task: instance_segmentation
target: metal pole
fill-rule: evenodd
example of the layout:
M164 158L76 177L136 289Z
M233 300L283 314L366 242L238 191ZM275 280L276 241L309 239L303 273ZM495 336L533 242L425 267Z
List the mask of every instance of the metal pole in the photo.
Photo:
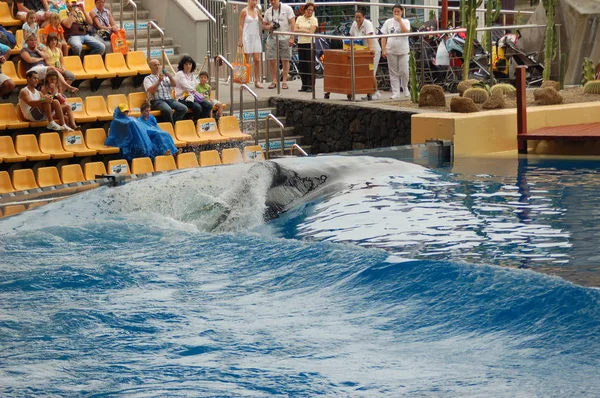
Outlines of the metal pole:
M355 59L354 40L350 38L350 64L351 72L350 70L351 90L351 99L354 103L356 101L355 94L356 94L355 81Z
M422 87L425 84L424 75L424 56L425 58L424 49L424 40L423 36L420 36L420 43L421 47L420 56L420 64L421 69L420 78L420 83Z
M279 62L280 57L279 44L279 35L275 35L276 45L276 50L275 67L275 71L271 71L271 73L275 75L277 80L276 84L277 90L277 94L279 95L281 94L281 90L279 72Z
M311 37L311 47L310 51L311 55L311 64L310 62L311 68L311 78L312 98L314 101L315 97L315 50L314 46L315 42L314 37Z
M522 65L516 67L516 77L517 99L517 136L527 134L527 121L526 98L526 66ZM518 154L527 154L527 142L524 140L518 140Z
M558 77L557 82L558 80L563 89L564 79L562 79L561 67L562 69L561 54L561 33L560 29L561 25L557 23L556 27L557 35L557 54L558 60L557 58L558 66Z

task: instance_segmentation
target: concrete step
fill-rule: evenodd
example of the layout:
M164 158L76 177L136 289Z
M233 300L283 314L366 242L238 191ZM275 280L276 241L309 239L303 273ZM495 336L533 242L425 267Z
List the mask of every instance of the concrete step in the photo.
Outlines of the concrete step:
M148 38L142 38L138 36L137 41L138 49L146 48L148 43ZM161 38L150 38L150 44L151 48L157 47L157 48L161 46ZM164 44L165 47L174 47L175 45L174 39L170 37L165 37ZM132 46L133 42L133 37L129 38L128 37L128 41Z
M245 126L241 129L243 133L252 135L254 140L255 129L252 122L252 126ZM286 139L290 137L294 137L294 127L284 127L283 134ZM270 133L269 135L271 140L280 140L280 136L279 129L275 130L270 128ZM264 140L266 136L266 129L259 129L258 136L259 140Z
M133 23L134 13L131 7L129 7L123 10L123 21L127 22L129 21ZM144 20L148 20L150 17L150 11L138 8L137 15L138 23ZM119 24L120 18L120 14L118 8L113 15L116 24Z

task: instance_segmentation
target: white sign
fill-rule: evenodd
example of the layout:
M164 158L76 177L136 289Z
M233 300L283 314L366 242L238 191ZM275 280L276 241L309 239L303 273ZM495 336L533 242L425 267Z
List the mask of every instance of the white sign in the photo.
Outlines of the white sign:
M81 102L75 102L71 103L71 110L74 112L79 112L83 111L83 103Z
M159 58L163 55L161 49L151 49L150 53L150 57L155 58ZM169 56L174 55L174 49L170 48L165 48L165 55ZM147 56L147 50L145 49L140 50Z
M280 150L281 148L281 141L279 140L270 140L269 143L269 150ZM291 149L291 148L295 143L296 145L296 139L288 139L284 140L284 149ZM262 150L266 150L266 144L263 140L263 142L259 142L259 145L264 149Z
M208 122L206 123L202 123L200 126L201 133L202 132L210 132L217 131L217 127L215 122Z
M123 24L123 29L127 31L131 31L134 30L134 23L130 22L127 22ZM147 29L148 23L146 22L140 22L137 24L137 28L138 30L143 29Z
M243 120L245 121L250 120L254 120L255 118L255 113L254 111L250 111L248 112L243 112ZM265 119L272 112L269 110L259 110L258 113L258 118L261 119ZM239 112L235 113L235 117L239 120Z
M64 140L67 145L78 145L82 144L82 137L79 135L68 135L67 137L66 135Z
M111 168L111 174L126 174L128 170L128 169L127 165L121 164L117 165L113 165Z

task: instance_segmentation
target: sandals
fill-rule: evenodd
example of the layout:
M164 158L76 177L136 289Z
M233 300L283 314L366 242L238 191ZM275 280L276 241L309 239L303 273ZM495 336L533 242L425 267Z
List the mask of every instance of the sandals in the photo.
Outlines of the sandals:
M271 83L268 87L268 89L275 89L277 87L276 83Z
M263 85L259 83L255 83L255 88L260 88L260 89L264 88Z
M287 89L289 88L287 84L287 82L286 84L285 82L281 84L281 88L283 89Z

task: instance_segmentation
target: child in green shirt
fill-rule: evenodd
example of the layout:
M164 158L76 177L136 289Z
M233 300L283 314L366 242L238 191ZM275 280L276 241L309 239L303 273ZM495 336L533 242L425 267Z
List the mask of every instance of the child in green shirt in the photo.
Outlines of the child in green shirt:
M205 101L212 103L213 107L213 111L217 111L216 119L220 118L223 114L223 104L218 101L219 100L210 101L212 90L211 92L211 87L208 82L209 78L208 73L204 71L199 73L200 82L196 87L196 91L204 96Z

